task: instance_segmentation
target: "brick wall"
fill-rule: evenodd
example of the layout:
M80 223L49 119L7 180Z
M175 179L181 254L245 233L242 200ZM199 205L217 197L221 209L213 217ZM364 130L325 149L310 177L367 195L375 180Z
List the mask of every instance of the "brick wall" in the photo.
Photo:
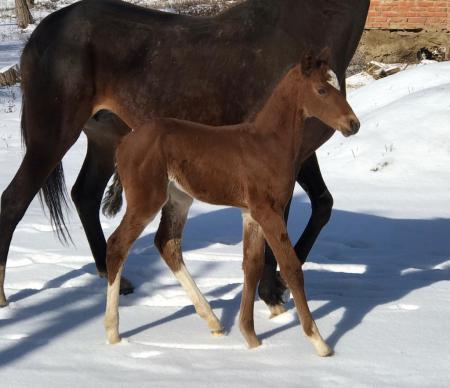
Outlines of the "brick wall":
M367 21L366 28L371 29L414 29L437 30L450 30L450 0L371 0L371 4Z

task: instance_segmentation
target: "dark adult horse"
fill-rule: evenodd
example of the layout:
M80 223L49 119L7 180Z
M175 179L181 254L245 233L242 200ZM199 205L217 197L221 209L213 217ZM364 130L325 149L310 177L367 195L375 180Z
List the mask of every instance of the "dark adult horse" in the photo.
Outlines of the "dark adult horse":
M66 239L64 219L65 189L61 159L84 129L88 138L87 156L72 192L72 196L84 227L99 273L105 275L105 241L99 220L99 209L105 187L114 170L114 149L121 136L129 130L118 117L125 106L139 120L149 115L178 118L215 125L238 123L257 109L286 69L297 61L307 48L318 49L327 46L331 47L331 67L338 76L341 88L345 87L344 74L361 36L369 6L369 0L249 0L230 9L215 17L193 17L170 14L137 7L117 0L85 0L49 15L34 31L22 54L21 63L23 97L22 130L27 152L13 180L2 195L0 219L0 305L6 304L3 288L4 275L8 251L13 232L36 193L42 188L42 196L49 208L51 218L60 237ZM329 219L332 205L332 198L323 181L314 151L335 132L317 121L311 120L307 125L305 144L310 146L301 153L307 156L297 180L311 198L312 215L304 232L295 247L299 259L304 262L321 229ZM276 312L284 287L276 276L276 265L272 253L267 250L265 273L260 285L260 295Z

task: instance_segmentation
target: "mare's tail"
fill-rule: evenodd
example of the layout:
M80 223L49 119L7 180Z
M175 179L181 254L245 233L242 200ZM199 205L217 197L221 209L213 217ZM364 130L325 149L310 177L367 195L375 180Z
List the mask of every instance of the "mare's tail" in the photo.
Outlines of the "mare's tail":
M113 180L106 193L102 203L102 211L105 216L111 218L115 216L119 212L121 208L123 203L122 196L123 189L117 170L114 175Z

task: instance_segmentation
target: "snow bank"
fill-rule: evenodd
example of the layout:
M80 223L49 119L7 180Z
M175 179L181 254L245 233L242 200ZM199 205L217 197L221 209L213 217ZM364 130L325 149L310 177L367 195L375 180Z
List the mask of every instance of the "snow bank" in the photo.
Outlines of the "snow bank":
M105 282L98 278L80 223L73 211L70 226L76 246L61 247L55 239L35 199L17 229L11 245L6 282L10 305L0 311L0 371L4 387L95 386L99 387L144 386L167 387L273 387L281 384L287 387L364 387L385 386L408 387L445 387L449 386L450 257L450 215L449 198L450 64L441 63L412 69L375 82L350 94L350 100L362 122L360 134L347 140L337 133L319 152L322 171L335 200L335 209L329 225L325 228L306 265L306 286L311 308L323 335L336 350L335 357L319 359L302 335L291 302L288 312L271 321L264 303L257 301L255 311L256 330L263 341L261 348L248 351L236 325L242 286L240 213L236 210L196 203L190 215L185 238L186 263L228 332L224 338L213 338L190 304L181 288L159 257L152 243L156 223L151 224L135 245L126 266L126 275L136 284L136 292L121 299L121 332L126 340L116 346L105 345L102 319L105 301ZM20 92L15 88L0 90L0 188L5 188L18 168L22 155L19 126ZM297 189L289 224L291 236L297 236L306 222L309 209L304 193ZM86 142L83 135L64 160L69 187L74 182L85 154ZM118 219L101 219L107 236L117 225ZM8 54L0 45L0 67Z

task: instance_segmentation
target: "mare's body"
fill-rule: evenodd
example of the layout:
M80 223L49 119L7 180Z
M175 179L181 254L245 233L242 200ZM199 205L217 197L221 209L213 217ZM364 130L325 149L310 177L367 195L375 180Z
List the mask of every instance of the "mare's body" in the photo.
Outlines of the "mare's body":
M218 125L238 123L255 111L284 71L298 59L306 48L332 47L331 64L343 88L345 70L355 50L364 26L369 0L249 0L215 17L192 17L176 15L145 9L115 0L86 0L57 11L43 20L30 37L21 59L23 98L22 128L27 150L17 174L2 195L0 219L0 305L6 304L3 288L3 279L10 242L14 231L32 199L41 187L53 221L61 235L64 231L64 183L61 160L85 127L88 138L87 156L72 192L72 196L84 227L99 273L105 275L106 245L98 214L104 189L114 170L114 151L119 138L130 129L117 116L126 121L130 116L139 122L150 114L160 117L173 117ZM300 260L304 261L318 234L330 215L332 199L321 177L314 150L332 135L331 129L315 120L307 123L308 149L301 149L306 161L297 178L310 196L313 210L310 221L296 248ZM268 254L262 290L266 303L279 304L282 287L277 288L274 259Z

